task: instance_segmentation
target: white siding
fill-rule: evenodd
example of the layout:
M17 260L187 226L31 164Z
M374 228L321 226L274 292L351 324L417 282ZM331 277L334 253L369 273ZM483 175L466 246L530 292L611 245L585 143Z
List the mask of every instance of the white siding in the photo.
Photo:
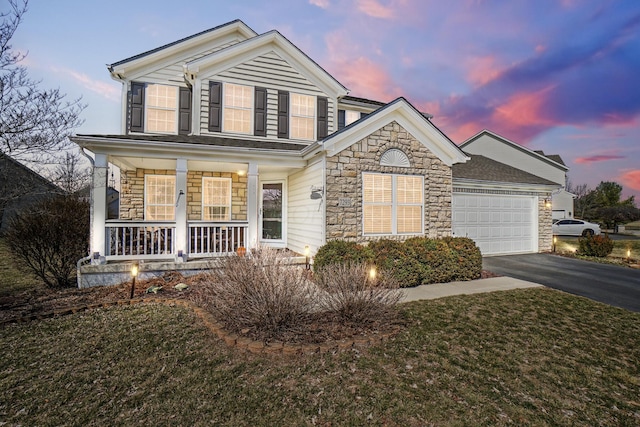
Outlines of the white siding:
M321 90L302 75L276 53L271 52L252 59L222 72L215 76L202 81L201 89L200 122L201 135L208 134L208 113L209 91L209 80L263 87L267 88L268 97L267 102L267 138L277 138L277 90L283 90L318 96L326 96ZM328 106L329 134L334 133L334 119L335 103L333 99L329 98Z
M197 59L235 44L242 40L237 39L220 45L214 46L196 53L181 57L168 64L164 63L159 68L155 70L136 77L134 80L139 81L162 83L162 82L180 83L184 86L184 76L183 65L190 61Z
M290 176L288 182L288 235L287 248L303 255L305 245L309 245L311 254L315 254L320 246L324 245L324 204L325 198L313 200L310 197L312 185L318 187L323 186L323 161L319 160L315 163L311 164L305 169Z

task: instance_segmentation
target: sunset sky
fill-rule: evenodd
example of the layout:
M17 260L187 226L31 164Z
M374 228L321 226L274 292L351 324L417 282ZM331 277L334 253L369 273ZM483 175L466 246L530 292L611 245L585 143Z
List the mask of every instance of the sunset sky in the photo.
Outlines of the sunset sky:
M623 185L625 196L635 195L640 206L640 1L540 0L536 1L432 0L321 0L145 1L33 0L13 41L14 49L29 53L24 63L33 78L42 79L42 87L58 87L71 98L81 96L88 107L83 114L85 122L77 133L119 133L120 84L110 78L105 65L238 18L260 34L275 28L348 88L352 95L386 102L403 95L419 109L434 115L434 122L457 144L486 128L515 142L551 154L560 154L570 169L570 181L595 187L602 180L613 180ZM9 9L5 0L1 11Z

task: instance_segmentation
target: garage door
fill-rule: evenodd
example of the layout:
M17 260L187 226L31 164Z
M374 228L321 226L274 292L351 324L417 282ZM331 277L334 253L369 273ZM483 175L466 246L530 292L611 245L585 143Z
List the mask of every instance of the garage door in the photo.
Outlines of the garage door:
M460 237L468 237L474 240L480 249L483 255L538 252L537 228L537 208L536 198L531 196L494 195L476 194L453 194L452 225L454 235Z

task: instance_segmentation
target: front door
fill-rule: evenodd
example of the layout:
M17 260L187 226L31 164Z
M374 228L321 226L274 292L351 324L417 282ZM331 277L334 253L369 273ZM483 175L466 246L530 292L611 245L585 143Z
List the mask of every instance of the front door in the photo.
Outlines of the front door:
M260 232L261 242L269 244L274 244L274 246L284 245L285 241L284 212L285 214L284 181L269 181L261 183L261 205L260 210L261 214L260 225Z

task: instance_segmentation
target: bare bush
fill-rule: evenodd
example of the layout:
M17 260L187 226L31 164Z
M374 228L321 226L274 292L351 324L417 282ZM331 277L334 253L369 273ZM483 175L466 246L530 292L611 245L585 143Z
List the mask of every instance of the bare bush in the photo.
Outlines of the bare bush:
M224 259L220 268L212 269L207 283L203 283L198 292L199 296L197 302L209 309L230 331L248 333L264 341L275 339L303 327L310 318L316 299L316 288L306 278L305 271L298 267L289 265L286 257L273 249L264 247L253 251L245 257L233 256Z
M318 271L315 277L315 282L325 293L319 300L319 305L323 311L336 313L342 321L364 324L385 321L391 321L397 317L396 305L402 296L398 281L389 275L383 273L372 278L370 274L370 267L364 264L353 264L349 265L333 264L324 267Z

